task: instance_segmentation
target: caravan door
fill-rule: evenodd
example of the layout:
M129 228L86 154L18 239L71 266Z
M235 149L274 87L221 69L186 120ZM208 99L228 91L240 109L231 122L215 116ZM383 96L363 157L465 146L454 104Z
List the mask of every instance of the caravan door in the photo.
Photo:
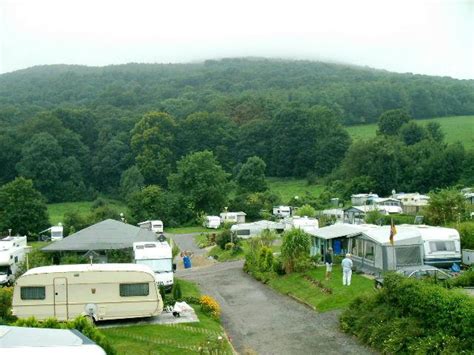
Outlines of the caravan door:
M68 303L67 282L67 278L54 278L54 313L55 317L59 320L68 320Z

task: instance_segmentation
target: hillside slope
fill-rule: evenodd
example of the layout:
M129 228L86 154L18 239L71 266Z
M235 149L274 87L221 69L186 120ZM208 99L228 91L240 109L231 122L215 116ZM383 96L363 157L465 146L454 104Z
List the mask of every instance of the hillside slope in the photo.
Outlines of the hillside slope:
M79 106L102 112L114 110L125 116L136 116L150 110L165 110L178 118L182 118L195 111L222 112L238 123L268 116L284 104L296 102L308 107L316 105L325 105L337 112L345 124L374 122L381 113L389 109L404 107L414 118L474 114L474 81L409 74L398 74L362 67L318 62L259 59L227 59L218 61L211 60L196 64L131 64L101 67L92 67L65 65L40 66L6 74L0 75L0 121L11 123L27 118L40 111L61 106Z

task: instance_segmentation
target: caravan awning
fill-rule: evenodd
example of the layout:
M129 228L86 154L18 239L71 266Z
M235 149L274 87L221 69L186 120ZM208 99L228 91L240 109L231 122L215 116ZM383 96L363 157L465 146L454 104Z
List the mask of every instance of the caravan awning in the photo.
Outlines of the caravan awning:
M327 240L332 239L338 238L349 237L359 234L372 227L371 225L357 225L341 223L342 224L336 224L324 227L317 229L312 229L304 230L308 233L318 238Z

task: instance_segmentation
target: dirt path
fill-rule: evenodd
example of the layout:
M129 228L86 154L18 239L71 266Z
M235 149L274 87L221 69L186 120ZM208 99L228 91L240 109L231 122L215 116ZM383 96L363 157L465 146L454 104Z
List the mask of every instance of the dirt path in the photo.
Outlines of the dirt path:
M236 350L241 353L276 354L369 354L373 352L361 345L353 338L339 331L338 326L338 312L317 313L289 298L278 293L247 275L242 270L242 261L219 263L212 266L178 271L176 276L197 282L203 293L213 296L220 304L222 308L222 318L224 327L231 338ZM179 245L181 237L175 240Z

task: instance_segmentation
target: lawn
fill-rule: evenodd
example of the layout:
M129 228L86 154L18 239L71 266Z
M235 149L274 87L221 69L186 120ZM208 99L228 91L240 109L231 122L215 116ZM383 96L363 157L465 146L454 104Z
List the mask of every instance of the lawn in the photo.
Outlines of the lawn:
M84 216L90 213L93 202L91 201L84 201L80 202L68 202L60 203L48 204L48 210L50 222L53 226L59 223L63 223L64 218L64 214L68 211L75 211ZM114 200L106 200L109 207L117 212L117 214L124 213L126 216L127 212L127 208L122 202Z
M218 230L213 229L209 229L201 226L188 226L182 227L168 228L167 229L165 225L165 231L166 233L177 234L200 233L211 233L216 231L220 231L222 229L216 229Z
M425 124L429 122L438 122L441 126L442 129L445 134L445 142L452 143L459 141L463 143L466 149L474 149L474 116L453 116L451 117L443 117L428 119L416 120L417 123ZM346 127L353 140L367 139L376 136L377 124L373 124L352 126L350 127Z
M298 196L304 196L306 192L310 193L314 195L319 194L323 189L323 185L308 185L308 182L304 179L278 178L269 177L271 178L267 178L267 183L269 187L270 191L277 193L281 196L283 203L288 203L293 197Z
M363 276L353 273L351 286L347 287L342 285L342 272L340 266L334 266L331 280L325 282L325 266L320 266L305 273L292 273L292 274L278 277L270 280L268 285L279 292L285 294L291 293L291 294L315 307L317 311L323 312L347 307L350 302L357 296L367 292L374 292L374 285L373 281ZM324 293L320 287L314 285L303 277L306 274L312 278L321 281L324 287L332 289L332 294Z
M147 355L152 354L199 354L199 348L210 339L215 340L220 336L226 339L223 329L219 321L212 318L200 310L200 306L193 306L200 321L199 323L189 323L173 325L141 325L122 327L101 329L101 331L112 343L119 354ZM199 298L200 294L197 285L191 282L179 279L184 297L194 296ZM232 354L230 346L225 340L225 354Z

